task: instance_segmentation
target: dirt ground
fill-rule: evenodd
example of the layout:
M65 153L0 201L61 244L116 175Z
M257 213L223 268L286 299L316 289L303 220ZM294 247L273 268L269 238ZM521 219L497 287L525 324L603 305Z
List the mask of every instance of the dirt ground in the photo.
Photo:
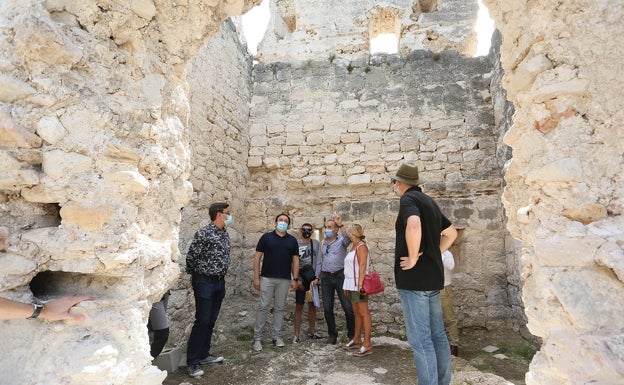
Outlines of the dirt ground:
M324 340L313 340L306 337L307 321L303 326L301 344L292 344L292 320L284 320L284 339L286 346L282 348L274 347L268 338L263 341L264 349L260 352L252 352L252 314L244 312L236 314L221 314L213 340L212 353L226 357L224 363L203 365L205 373L202 377L192 378L187 375L185 366L168 375L163 385L227 385L231 384L244 385L278 384L299 385L387 385L413 385L417 383L412 353L406 342L394 337L373 336L374 354L364 357L354 357L337 345L327 345ZM492 385L525 385L524 376L528 370L529 362L538 347L535 342L527 341L518 333L508 330L489 331L478 329L462 329L459 356L453 358L453 372L451 384ZM325 321L319 319L316 329L326 336ZM497 350L493 352L483 351L488 348ZM341 312L336 312L338 322ZM180 364L184 365L184 355Z

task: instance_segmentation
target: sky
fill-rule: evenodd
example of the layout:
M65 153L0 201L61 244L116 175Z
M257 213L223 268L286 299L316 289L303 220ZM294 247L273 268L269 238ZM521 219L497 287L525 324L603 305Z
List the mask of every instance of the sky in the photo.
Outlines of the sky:
M263 36L268 24L269 16L269 0L263 0L260 5L253 8L242 16L243 31L250 51L254 56L256 54L258 45ZM480 56L487 55L489 51L491 38L494 28L494 22L489 16L487 9L483 4L481 0L478 0L479 6L479 10L477 18L476 28L478 44L475 56ZM394 53L397 51L392 52L392 48L388 48L396 45L395 37L391 35L389 36L382 36L380 40L371 44L373 52L379 51L384 52ZM381 47L376 49L375 46Z

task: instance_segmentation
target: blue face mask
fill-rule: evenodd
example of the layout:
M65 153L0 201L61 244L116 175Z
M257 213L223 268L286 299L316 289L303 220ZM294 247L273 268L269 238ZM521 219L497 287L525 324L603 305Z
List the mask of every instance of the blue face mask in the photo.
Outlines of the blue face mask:
M231 214L228 214L228 215L225 221L224 222L226 226L230 226L232 223L233 219Z
M282 221L281 221L277 223L277 230L281 232L286 232L287 228L288 228L288 224L286 222Z
M331 238L333 235L333 230L327 229L325 229L325 238Z

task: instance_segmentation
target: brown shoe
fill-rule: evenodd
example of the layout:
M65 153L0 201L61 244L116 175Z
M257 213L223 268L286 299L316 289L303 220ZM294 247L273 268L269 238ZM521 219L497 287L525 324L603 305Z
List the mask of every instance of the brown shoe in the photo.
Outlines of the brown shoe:
M458 346L454 345L450 345L451 356L452 355L457 357L458 355Z
M327 340L327 344L334 344L334 346L337 342L337 337L335 336L329 336Z

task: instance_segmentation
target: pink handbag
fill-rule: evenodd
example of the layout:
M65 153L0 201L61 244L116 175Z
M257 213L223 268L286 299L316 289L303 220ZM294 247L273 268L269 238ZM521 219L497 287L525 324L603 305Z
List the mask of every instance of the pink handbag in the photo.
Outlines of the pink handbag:
M378 273L372 267L372 271L368 274L365 274L362 286L363 291L364 289L364 294L369 295L380 293L384 291L384 286ZM357 249L358 245L355 252L354 259L354 277L357 277L356 273ZM370 252L369 257L370 259Z
M384 291L384 286L378 273L374 269L370 273L365 275L362 287L366 295L370 295L380 293Z

